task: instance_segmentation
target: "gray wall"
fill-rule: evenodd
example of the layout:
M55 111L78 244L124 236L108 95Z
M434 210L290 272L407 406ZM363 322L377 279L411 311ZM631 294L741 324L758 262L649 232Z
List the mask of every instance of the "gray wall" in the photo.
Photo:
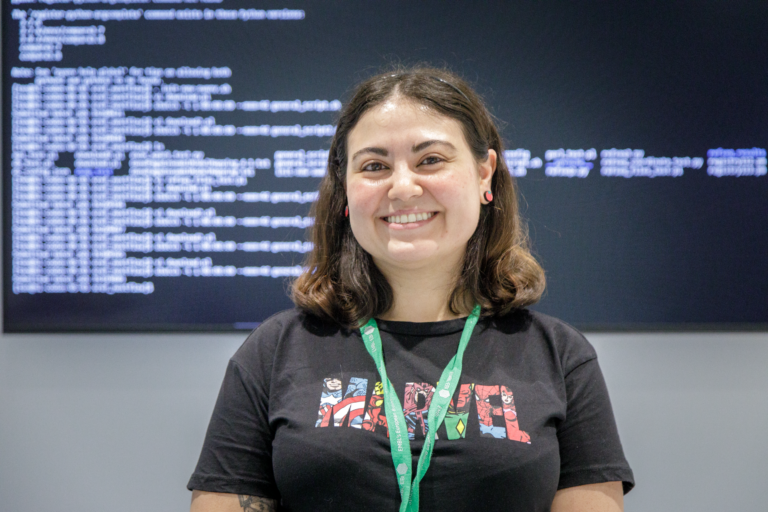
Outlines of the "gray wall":
M245 337L241 335L5 335L0 337L0 512L52 510L67 512L164 512L188 510L190 494L184 487L194 466L227 360ZM768 334L596 334L588 336L598 351L611 394L625 449L639 486L625 498L627 511L754 511L767 509L762 483L768 472Z

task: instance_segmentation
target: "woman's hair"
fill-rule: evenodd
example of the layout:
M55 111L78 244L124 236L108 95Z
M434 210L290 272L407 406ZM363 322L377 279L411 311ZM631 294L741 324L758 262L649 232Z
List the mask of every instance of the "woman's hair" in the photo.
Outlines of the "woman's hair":
M519 216L516 189L503 157L503 144L492 117L478 95L461 79L450 71L425 67L392 70L375 76L360 84L342 110L329 153L327 173L320 184L319 195L312 208L315 222L309 233L314 247L305 260L305 272L294 281L291 295L295 304L303 310L346 326L354 327L389 310L393 304L393 292L386 279L373 262L371 257L358 243L344 214L347 201L345 189L348 135L365 113L396 95L425 106L437 113L458 121L476 161L481 162L488 158L488 149L494 149L498 157L491 187L493 202L482 207L477 227L467 244L462 268L450 298L449 308L455 314L468 314L476 302L482 307L483 315L504 315L514 308L524 307L538 301L545 288L544 272L529 251L527 229Z

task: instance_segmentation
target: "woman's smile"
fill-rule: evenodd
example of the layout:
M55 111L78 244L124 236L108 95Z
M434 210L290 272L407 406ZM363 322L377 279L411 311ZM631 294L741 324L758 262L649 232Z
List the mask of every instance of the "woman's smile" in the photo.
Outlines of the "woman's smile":
M396 213L388 216L382 217L383 221L388 224L389 228L397 230L400 229L414 229L423 226L432 220L437 213L438 212L421 212L411 213L404 212L400 213Z

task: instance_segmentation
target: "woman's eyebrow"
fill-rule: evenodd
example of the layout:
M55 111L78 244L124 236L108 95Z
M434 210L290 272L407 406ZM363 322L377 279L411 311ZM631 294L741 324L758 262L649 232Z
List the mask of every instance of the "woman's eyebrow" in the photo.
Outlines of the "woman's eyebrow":
M425 149L430 146L437 144L446 146L456 151L456 147L448 141L438 140L427 140L416 145L412 147L412 152L416 153L421 151Z
M378 147L366 147L354 153L352 157L351 161L353 161L363 154L367 153L371 153L386 157L388 156L388 152L386 149Z
M420 143L412 147L412 152L416 153L422 151L428 147L436 144L445 146L456 151L456 147L448 141L439 140L435 139L436 140L428 140ZM352 156L351 161L355 161L360 156L367 153L371 153L386 157L389 153L387 149L379 147L366 147L355 152Z

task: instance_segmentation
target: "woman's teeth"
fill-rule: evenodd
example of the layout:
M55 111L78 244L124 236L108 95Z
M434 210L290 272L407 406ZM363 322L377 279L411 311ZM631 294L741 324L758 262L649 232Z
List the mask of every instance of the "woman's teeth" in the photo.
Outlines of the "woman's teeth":
M436 213L430 212L428 213L420 213L385 217L385 220L389 223L394 223L401 224L412 223L429 219Z

